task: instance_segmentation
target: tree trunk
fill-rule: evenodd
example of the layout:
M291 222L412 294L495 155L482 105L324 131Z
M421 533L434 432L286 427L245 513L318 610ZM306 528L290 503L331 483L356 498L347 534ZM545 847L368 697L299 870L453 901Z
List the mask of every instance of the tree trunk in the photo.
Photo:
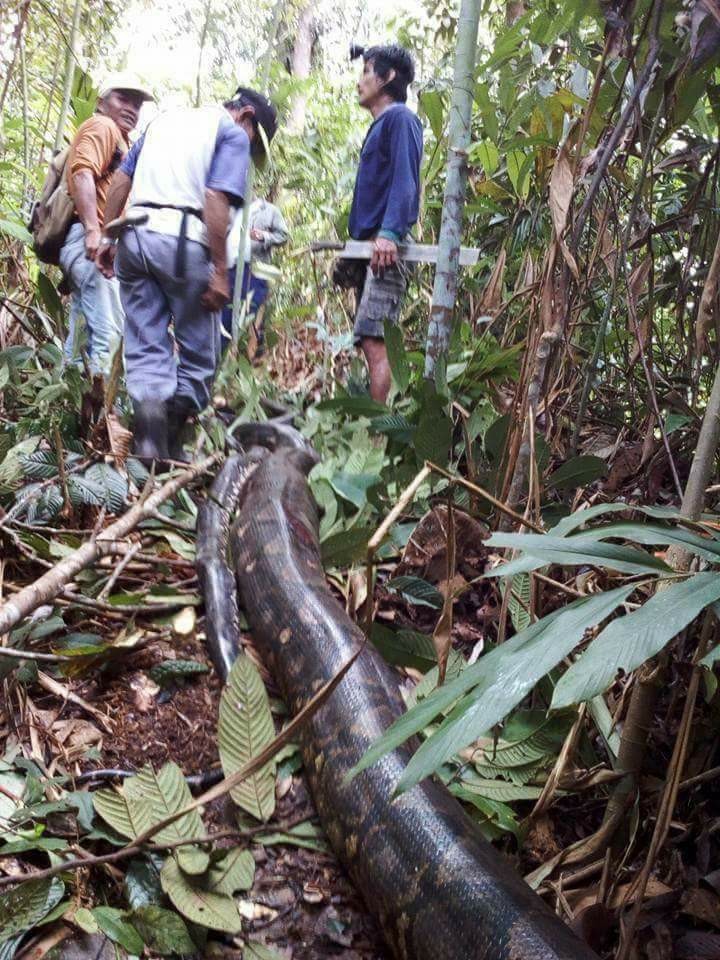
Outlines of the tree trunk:
M312 61L314 15L314 0L309 0L301 10L298 17L297 31L290 61L292 76L305 81L310 77ZM296 135L300 135L304 132L307 97L305 92L301 90L294 99L287 123L287 132Z
M79 34L79 27L83 4L82 0L75 0L71 30L66 53L63 93L54 144L54 151L58 152L62 148L72 92Z
M467 150L470 143L475 61L480 10L480 0L462 0L458 28L458 37L455 58L453 87L448 130L448 151L447 174L439 240L439 246L427 340L425 374L426 378L433 378L437 361L447 353L451 331L453 309L455 304L467 173Z

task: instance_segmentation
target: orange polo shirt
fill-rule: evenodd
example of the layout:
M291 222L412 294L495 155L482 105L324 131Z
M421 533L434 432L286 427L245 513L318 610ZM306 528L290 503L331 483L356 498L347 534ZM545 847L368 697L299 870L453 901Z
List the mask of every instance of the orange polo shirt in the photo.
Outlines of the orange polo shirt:
M101 227L104 223L104 214L110 180L127 152L129 144L127 139L116 124L107 116L96 114L84 122L79 128L71 145L67 164L69 193L74 202L75 175L82 170L89 170L93 177L96 186L98 219Z

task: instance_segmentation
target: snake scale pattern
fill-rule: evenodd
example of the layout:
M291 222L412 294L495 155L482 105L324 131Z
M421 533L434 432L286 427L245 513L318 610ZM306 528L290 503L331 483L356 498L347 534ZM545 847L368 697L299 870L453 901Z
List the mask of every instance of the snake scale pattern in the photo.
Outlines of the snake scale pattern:
M374 649L366 647L331 696L303 727L301 746L308 780L323 827L334 849L378 921L394 956L403 960L595 960L597 956L545 905L483 836L445 787L429 779L391 802L392 789L417 744L410 741L349 782L345 775L404 708L397 686L397 676ZM228 518L239 498L239 511L229 537L241 600L258 650L273 673L292 712L297 713L363 643L363 635L328 589L320 558L317 509L305 477L314 460L288 433L250 464L247 457L231 457L219 475L210 500L215 519L199 529L198 548L205 570L209 642L216 663L231 663L237 649L236 602L225 568ZM254 436L250 430L240 442L249 443Z

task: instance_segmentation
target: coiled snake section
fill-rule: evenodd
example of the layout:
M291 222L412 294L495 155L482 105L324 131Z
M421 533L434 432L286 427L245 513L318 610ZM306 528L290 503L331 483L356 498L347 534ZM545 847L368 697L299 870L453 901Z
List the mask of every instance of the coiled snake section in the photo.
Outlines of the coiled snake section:
M327 701L304 726L301 741L306 773L323 827L335 851L377 919L396 958L426 960L591 960L596 957L515 873L443 786L429 779L393 801L392 790L417 744L409 742L348 782L345 775L404 709L397 687L397 676L374 649L367 646ZM238 516L230 535L240 595L257 648L274 675L292 712L297 713L363 643L363 635L328 589L320 559L317 510L305 477L313 461L304 451L279 448L265 456L244 483Z

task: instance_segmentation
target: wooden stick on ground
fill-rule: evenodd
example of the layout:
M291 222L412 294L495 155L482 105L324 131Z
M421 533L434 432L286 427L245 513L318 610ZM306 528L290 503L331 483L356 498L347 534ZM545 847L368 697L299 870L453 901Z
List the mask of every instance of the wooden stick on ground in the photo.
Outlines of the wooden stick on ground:
M116 521L49 570L33 583L24 588L0 606L0 636L10 631L25 617L39 606L55 599L80 571L107 553L113 552L116 542L127 536L140 522L150 516L157 507L207 470L221 458L222 453L216 453L191 467L169 480L157 491L135 505Z

